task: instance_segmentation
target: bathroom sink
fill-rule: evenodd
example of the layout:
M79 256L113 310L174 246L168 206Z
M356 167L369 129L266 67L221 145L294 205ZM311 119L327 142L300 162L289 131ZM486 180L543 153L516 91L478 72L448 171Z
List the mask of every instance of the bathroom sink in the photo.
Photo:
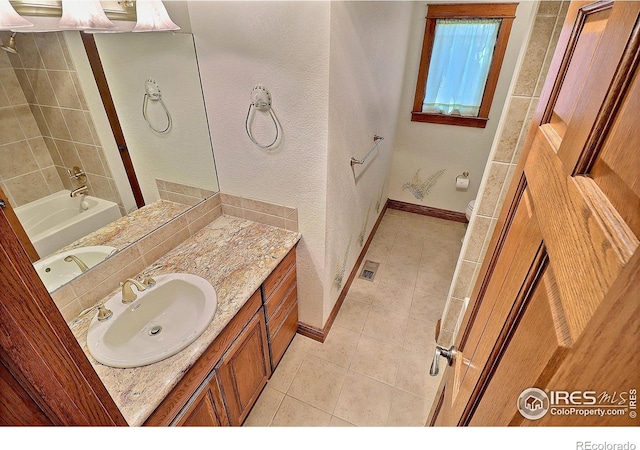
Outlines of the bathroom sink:
M217 294L212 285L206 280L193 274L176 273L154 276L156 284L137 294L137 299L128 304L122 303L122 296L120 291L105 302L105 307L113 312L113 317L101 322L97 320L97 316L92 319L87 335L87 343L90 354L99 362L108 366L120 368L127 368L143 366L163 360L183 350L203 333L213 318L217 308Z
M117 248L109 246L88 246L86 247L81 247L55 254L34 263L34 267L45 285L48 291L51 292L70 281L82 273L81 265L85 263L87 270L103 261L116 252ZM71 256L77 258L77 260L72 259Z

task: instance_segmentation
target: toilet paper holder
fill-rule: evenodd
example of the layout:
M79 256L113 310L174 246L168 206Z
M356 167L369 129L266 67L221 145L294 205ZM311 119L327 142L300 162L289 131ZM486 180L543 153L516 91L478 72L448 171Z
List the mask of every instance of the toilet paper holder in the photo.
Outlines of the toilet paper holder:
M467 170L460 175L457 176L455 186L456 184L456 190L461 191L465 191L468 189L469 185L469 178L468 180L469 173Z

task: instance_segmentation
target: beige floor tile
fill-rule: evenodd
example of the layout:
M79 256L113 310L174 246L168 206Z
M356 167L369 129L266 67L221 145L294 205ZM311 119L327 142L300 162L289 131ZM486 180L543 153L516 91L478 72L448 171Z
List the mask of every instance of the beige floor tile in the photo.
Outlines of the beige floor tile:
M264 389L243 425L243 426L264 427L270 425L284 398L285 394L272 388L267 385Z
M330 426L333 427L354 427L355 425L346 421L335 416L332 416L330 422Z
M433 398L438 387L441 375L437 377L430 377L429 371L433 355L433 349L420 349L419 351L407 349L403 349L400 359L396 379L395 386L399 388L425 398Z
M371 307L363 329L363 334L383 342L399 345L403 345L408 315L405 313L392 312L384 309Z
M312 406L287 395L284 398L272 422L272 426L302 427L325 426L330 425L331 415Z
M337 315L333 326L339 326L360 333L364 326L370 307L369 305L356 301L347 301L345 299Z
M399 346L392 344L382 342L366 336L362 336L359 343L350 367L350 371L356 372L382 382L393 385L395 381L401 350Z
M281 392L286 393L290 386L310 347L315 342L310 339L300 335L296 334L277 367L272 376L268 382L268 386Z
M453 272L449 273L445 273L434 271L418 271L415 285L415 289L436 297L447 297L451 283Z
M360 333L334 325L327 337L324 343L315 342L308 351L309 355L312 355L342 367L348 368L355 352L360 338Z
M436 345L435 336L436 322L418 320L410 317L407 324L407 329L405 335L405 339L402 347L409 350L432 352Z
M413 288L379 282L377 285L377 291L373 297L371 307L383 309L408 314L411 308L413 292Z
M287 393L289 395L316 408L329 413L332 413L336 404L340 390L344 381L347 369L312 355L307 355L293 381Z
M378 289L377 285L370 281L356 278L353 281L345 298L344 303L355 301L368 305L372 303L374 298L377 294Z
M390 411L387 423L387 426L405 427L406 426L415 426L424 427L430 411L432 403L431 399L427 399L399 389L395 389L394 392Z
M373 282L355 278L324 344L297 335L290 346L246 422L247 426L342 426L423 426L442 376L430 377L428 373L433 355L435 324L442 314L465 231L463 224L387 208L364 259L379 262L380 267Z
M440 242L440 243L433 247L426 245L423 250L419 267L419 271L444 271L452 275L457 263L457 261L460 249L459 245L453 245Z
M346 377L344 383L339 399L334 411L334 415L357 426L382 426L386 424L391 406L394 388L384 383L372 379L354 372L349 372Z
M410 309L410 317L418 320L432 322L437 322L437 320L441 319L446 301L446 296L436 297L428 294L416 288L413 293L412 302Z
M423 244L424 246L426 238L422 232L413 232L404 227L399 228L394 241L393 247L394 249L415 250L417 247L420 251Z
M418 267L414 264L396 261L392 262L389 261L381 263L376 276L375 281L395 285L414 288L418 274Z

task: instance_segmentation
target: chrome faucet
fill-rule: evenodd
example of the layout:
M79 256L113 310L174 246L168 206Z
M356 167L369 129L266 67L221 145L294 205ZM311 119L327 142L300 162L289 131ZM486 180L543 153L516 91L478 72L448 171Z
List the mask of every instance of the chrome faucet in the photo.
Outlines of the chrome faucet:
M124 281L120 283L122 290L122 303L127 304L133 302L137 298L137 294L132 290L132 285L135 285L138 291L138 292L142 292L147 288L145 286L136 280L131 278L129 278Z
M84 195L88 194L88 187L85 185L71 191L70 195L71 197L75 197L78 195Z
M75 262L83 273L90 269L89 268L80 258L79 258L73 255L69 255L64 258L65 263L66 262Z

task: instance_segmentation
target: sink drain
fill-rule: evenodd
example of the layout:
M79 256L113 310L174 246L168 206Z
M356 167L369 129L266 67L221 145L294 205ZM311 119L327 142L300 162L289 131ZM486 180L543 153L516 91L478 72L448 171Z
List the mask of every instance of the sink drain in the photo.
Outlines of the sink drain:
M154 336L158 334L162 331L162 327L160 326L154 326L149 330L149 334L150 336Z

